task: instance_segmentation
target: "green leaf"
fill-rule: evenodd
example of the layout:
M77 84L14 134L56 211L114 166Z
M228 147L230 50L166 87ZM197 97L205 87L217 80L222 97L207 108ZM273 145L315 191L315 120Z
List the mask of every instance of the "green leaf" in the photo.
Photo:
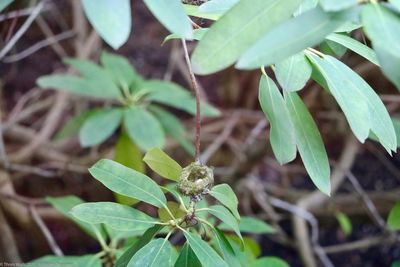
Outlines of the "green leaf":
M103 51L101 55L101 62L102 64L110 74L113 79L115 83L124 88L128 89L129 87L137 82L141 79L140 77L134 68L126 58L122 56L115 54L110 53Z
M99 34L112 48L117 49L123 45L127 40L131 31L131 6L129 0L121 0L117 1L113 0L99 0L95 1L91 0L82 0L83 8L89 21Z
M153 218L142 212L131 207L112 202L96 202L94 203L85 203L77 205L71 210L71 214L76 218L91 224L104 224L116 230L127 231L134 231L145 230L153 226L158 222L155 218Z
M181 250L178 258L176 262L175 263L174 267L202 267L202 265L191 248L188 244L189 243L185 243L185 244Z
M97 237L93 229L93 227L97 228L101 234L103 232L99 226L95 226L87 223L83 221L79 220L72 216L69 212L74 206L84 203L85 202L81 199L75 196L70 195L72 196L56 197L47 197L46 200L49 203L58 211L63 215L68 218L75 222L81 229L95 239L97 239Z
M181 218L186 215L186 213L182 208L181 210L181 205L176 202L171 201L167 201L167 206L169 210L169 212L166 207L158 209L158 216L162 222L168 222L171 220L175 218ZM173 218L171 215L171 214L174 216Z
M184 38L192 38L192 26L190 20L186 14L184 9L180 0L144 0L145 3L150 10L153 14L169 31L178 35Z
M197 114L196 113L196 103L195 99L190 92L186 90L182 87L174 83L170 82L154 80L150 80L143 84L143 90L148 90L151 92L147 95L146 99L166 105L185 111L193 115ZM201 115L205 117L216 117L220 115L220 111L205 102L201 102Z
M391 264L391 267L400 267L400 260L395 260L397 261L393 261ZM399 4L400 6L400 3Z
M296 141L299 152L306 169L311 179L318 189L329 196L331 188L330 183L330 168L328 159L322 139L317 127L312 117L307 108L295 91L290 93L285 93L285 97L286 105L289 111L295 130Z
M297 16L305 12L314 8L318 5L319 0L304 0L302 3L294 13L294 16Z
M133 256L142 248L150 242L155 236L164 226L162 225L156 225L146 231L136 242L125 251L117 261L115 267L126 267L130 261Z
M269 121L271 126L270 129L270 140L273 152L279 163L282 164L292 161L296 156L296 145L295 134L292 122L291 121L289 113L286 107L282 96L275 84L267 75L263 74L260 80L259 89L259 101L262 109Z
M301 3L301 0L284 1L276 0L255 0L251 1L241 1L231 9L212 26L199 43L193 52L192 61L194 71L198 74L204 75L213 73L223 69L234 63L237 59L261 37L272 29L277 25L288 19Z
M124 124L126 128L127 132L129 136L142 150L147 151L155 147L163 147L165 142L165 135L161 125L159 121L149 112L143 108L134 106L129 108L125 111L124 120Z
M344 234L347 236L351 234L352 232L352 224L348 216L345 214L341 212L337 212L336 215L336 217Z
M167 239L155 239L140 249L131 259L127 266L128 267L169 267L170 259L172 252L172 247L170 243Z
M197 235L187 231L183 233L185 236L187 241L194 252L201 263L203 267L229 267L229 265L218 255L216 251L212 249L208 243L204 241Z
M319 46L322 53L334 56L341 57L347 52L347 48L342 45L332 41L325 39Z
M182 171L182 167L174 160L159 148L153 148L146 153L143 161L154 171L163 177L169 179L173 181L178 181L180 177Z
M110 99L116 99L120 98L120 93L112 88L104 86L101 82L94 79L89 80L83 78L70 75L62 74L55 74L53 75L48 75L40 77L37 81L37 84L42 88L50 88L78 94L91 97Z
M2 0L0 3L0 12L2 11L14 1L15 0Z
M336 59L330 56L325 56L322 60L320 57L313 55L309 55L308 57L325 79L330 91L342 109L350 125L350 127L357 138L360 142L364 143L369 134L369 131L371 127L368 103L367 102L365 97L361 90L359 79L355 79L351 73L345 70L342 63Z
M268 234L275 233L276 231L272 226L258 219L252 217L248 217L244 216L245 217L242 217L239 223L239 226L240 232L244 233L253 234ZM223 230L229 230L228 226L226 224L222 224L218 227Z
M165 110L160 107L154 105L150 105L149 109L157 118L161 124L165 132L169 135L187 151L190 155L194 155L195 150L194 146L190 140L188 140L187 133L185 126L181 123L180 119L171 113Z
M389 0L390 3L397 8L398 11L400 11L400 0Z
M238 220L224 207L220 205L214 205L207 208L207 211L216 217L228 226L241 238L242 238L239 228Z
M301 53L294 55L283 61L276 64L274 72L279 83L285 91L297 91L302 89L310 78L312 72L312 68L307 60L304 55L304 53Z
M166 199L160 187L150 178L145 175L111 160L103 159L92 166L89 170L93 177L98 180L111 190L117 193L130 197L135 198L158 207L163 207L166 203Z
M240 220L240 216L238 210L238 200L234 192L231 187L227 184L220 184L215 186L214 186L209 193L212 196L216 199L222 204L227 207L238 220Z
M249 266L252 267L290 267L288 263L281 259L276 257L263 257L258 259Z
M88 117L93 114L96 110L89 110L80 113L71 118L56 134L54 138L55 142L72 136L78 134L80 129Z
M377 56L383 72L397 87L400 91L400 72L396 70L400 67L400 33L398 30L400 27L400 17L390 10L382 5L376 4L369 4L364 7L362 14L362 19L365 31L367 35L372 41L372 45L377 54Z
M400 202L398 202L392 209L390 212L387 222L389 228L395 231L398 230L400 230Z
M188 40L201 40L205 34L208 30L208 28L202 28L198 29L194 29L193 32L193 37L190 39ZM169 34L164 40L162 44L164 44L169 41L172 40L177 39L181 39L181 37L179 35L175 34Z
M187 4L184 4L184 8L187 15L201 18L211 20L217 20L219 19L221 15L217 14L212 14L206 13L199 11L199 6Z
M200 5L199 10L201 12L212 14L217 14L221 15L225 13L229 10L236 4L240 1L238 0L211 0Z
M375 53L372 49L367 46L348 36L344 34L340 34L334 33L330 35L326 38L326 39L342 45L363 57L378 66L379 66L378 60Z
M110 137L117 129L120 125L123 114L122 110L114 108L104 109L95 112L88 117L81 128L79 134L80 142L83 147L89 147L100 144Z
M359 0L320 0L320 4L322 8L326 11L337 11L346 9L354 6L357 5L358 1Z
M27 265L34 267L53 266L60 266L81 267L101 267L102 265L101 259L95 255L73 256L52 256L48 255L50 256L45 256L30 262Z
M229 241L222 232L221 230L216 227L214 227L215 237L216 242L218 246L220 253L223 257L230 267L240 267L242 266L238 260L237 259L236 254Z
M323 41L326 36L336 30L345 21L342 13L327 13L317 7L285 22L276 27L259 40L249 49L243 54L235 66L240 69L252 69L268 65L279 62L303 50L308 47L316 45Z

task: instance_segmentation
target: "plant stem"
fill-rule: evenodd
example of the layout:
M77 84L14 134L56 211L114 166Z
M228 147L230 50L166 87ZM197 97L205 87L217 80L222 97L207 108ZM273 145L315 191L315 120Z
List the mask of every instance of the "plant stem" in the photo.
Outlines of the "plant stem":
M187 64L191 80L192 86L192 88L194 92L196 100L196 124L195 145L195 161L198 162L200 161L200 138L201 126L201 122L200 97L200 93L194 73L192 68L188 51L185 39L182 39L182 44L184 52L185 59Z

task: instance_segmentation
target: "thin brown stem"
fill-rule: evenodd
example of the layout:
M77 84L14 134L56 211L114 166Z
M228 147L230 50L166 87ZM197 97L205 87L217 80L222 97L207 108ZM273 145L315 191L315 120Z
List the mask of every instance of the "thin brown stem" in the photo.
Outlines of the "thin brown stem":
M200 140L201 124L201 120L200 99L200 92L197 83L191 64L187 47L186 42L183 38L182 41L182 46L183 46L186 63L187 64L190 75L191 80L192 88L194 92L196 100L196 123L195 144L195 161L199 161L200 159Z

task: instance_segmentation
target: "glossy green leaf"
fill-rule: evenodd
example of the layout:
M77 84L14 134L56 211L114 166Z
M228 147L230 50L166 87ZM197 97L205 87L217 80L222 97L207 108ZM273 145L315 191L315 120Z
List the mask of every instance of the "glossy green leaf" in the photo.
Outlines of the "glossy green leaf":
M156 219L151 217L144 213L131 207L112 202L96 202L92 203L86 203L80 204L76 206L70 211L73 216L78 219L86 222L92 224L100 224L102 223L116 230L126 231L130 231L145 230L153 226L157 223Z
M222 255L224 259L230 267L240 267L242 266L238 260L237 259L236 254L229 241L218 227L214 227L215 237L216 243L221 255Z
M259 259L258 259L249 266L251 267L290 267L288 263L281 259L276 257L263 257Z
M75 222L81 229L95 239L97 239L97 237L93 229L93 227L95 227L100 231L98 232L102 233L99 226L95 226L85 222L77 219L70 214L69 211L75 206L83 203L85 202L81 199L75 196L70 195L72 196L56 197L47 197L46 200L49 203L58 211L63 215L68 218Z
M199 6L187 4L184 4L184 8L187 15L195 17L197 17L210 20L217 20L219 19L221 15L219 14L212 14L206 13L199 11Z
M351 234L352 232L352 224L348 216L345 214L341 212L337 212L336 215L336 217L338 221L343 232L346 236Z
M239 222L229 211L229 210L224 207L220 205L214 205L207 208L208 212L216 217L228 226L241 238L242 238L239 228Z
M136 253L132 258L126 267L170 267L169 262L170 264L170 259L172 252L172 247L169 241L165 239L155 239L147 244Z
M2 11L14 1L15 0L4 0L0 1L0 12Z
M134 68L130 63L127 58L116 54L109 53L104 51L101 55L101 62L102 64L110 74L113 79L115 83L122 87L127 89L136 82L140 81L140 77Z
M294 16L297 16L305 12L314 8L318 5L319 0L304 0L298 8L294 13Z
M131 31L131 6L129 0L121 0L117 1L113 0L82 0L83 8L89 21L99 34L109 45L115 49L117 49L127 41Z
M153 205L157 207L163 207L166 203L166 199L160 187L150 178L145 175L111 160L103 159L92 166L89 170L93 177L98 180L111 190L117 193L130 197L135 198Z
M102 263L100 258L94 255L74 256L56 256L48 255L50 256L45 256L30 262L26 265L34 267L53 266L59 266L80 267L101 267Z
M295 91L291 93L285 93L285 97L286 105L289 111L295 130L296 141L299 152L306 169L316 187L324 193L330 195L331 188L330 183L330 167L324 144L318 129L312 117L307 108Z
M376 4L369 4L364 7L362 14L362 19L364 27L364 30L372 42L372 46L377 54L378 59L384 73L397 87L400 91L400 73L398 69L400 66L400 33L398 30L400 27L400 16L382 5Z
M371 126L368 102L367 101L360 87L360 83L359 79L355 79L353 75L344 69L343 65L336 59L330 56L325 56L322 60L320 57L313 55L308 55L309 58L325 79L330 91L342 109L353 132L360 142L364 143L366 138L368 137Z
M153 148L146 153L143 161L154 171L163 177L169 179L173 181L178 181L183 168L174 160L159 148Z
M159 121L149 112L145 109L141 107L134 107L136 106L128 108L125 112L124 119L124 123L127 132L129 136L142 150L147 151L155 147L163 147L165 142L165 135L162 127Z
M80 144L84 147L88 147L100 144L110 137L117 129L120 125L123 114L123 111L119 109L104 109L96 112L90 115L85 121L79 132Z
M175 83L163 81L155 80L150 80L142 85L142 90L147 90L150 92L147 96L146 99L166 105L185 111L193 115L197 114L196 113L196 103L195 99L191 93ZM216 117L220 115L219 110L206 103L201 102L201 112L202 116L209 117Z
M174 265L174 267L202 267L202 265L191 248L188 244L189 243L185 243L185 244L181 250L178 258Z
M327 13L317 7L298 16L276 27L259 40L243 54L235 66L240 69L252 69L268 65L279 62L303 50L308 47L316 45L323 41L326 36L336 30L345 21L344 14L340 13Z
M337 11L346 9L354 6L357 5L358 1L359 0L320 0L320 4L322 8L326 11Z
M327 39L342 45L346 47L356 53L373 63L379 66L378 60L375 53L372 49L367 46L348 36L344 34L340 34L334 33L325 38Z
M189 40L201 40L205 34L208 30L208 28L199 28L201 29L197 29L193 30L193 37ZM172 40L177 39L181 39L181 37L179 35L175 34L169 34L164 40L162 44L164 44L169 41Z
M193 52L192 61L194 71L198 74L208 74L216 72L225 68L232 64L250 47L262 36L268 32L280 23L288 19L301 3L300 0L285 1L275 0L255 0L251 1L241 1L231 9L212 26L199 43Z
M50 88L78 94L91 97L110 99L116 99L120 97L119 91L115 91L114 89L109 87L105 87L100 81L94 79L88 80L83 78L70 75L62 74L54 74L40 77L37 81L37 84L42 88Z
M164 225L156 225L146 231L136 242L125 251L117 261L115 267L126 267L130 261L133 256L142 248L148 244L155 236L159 231L163 229Z
M213 14L221 14L221 15L225 13L229 10L236 4L240 1L238 0L212 0L206 2L201 5L200 4L199 11L201 12Z
M325 39L319 46L320 50L323 54L327 54L329 55L336 56L339 58L340 58L347 52L347 48L344 46L338 43Z
M231 187L227 184L219 184L215 186L214 186L209 193L212 196L216 199L222 204L227 207L238 220L240 220L240 216L238 210L238 200L234 192Z
M229 267L229 266L217 253L214 249L212 249L208 243L204 241L196 234L185 231L184 234L186 238L187 241L194 252L201 263L203 267Z
M242 217L239 223L239 228L242 233L255 234L268 234L275 233L276 231L272 226L256 218L244 216L245 217ZM229 230L228 226L226 224L222 224L218 227L223 230Z
M194 146L190 140L188 140L187 131L181 120L171 113L157 106L153 105L148 108L157 118L161 124L166 134L170 135L173 139L183 147L190 155L194 155L195 150Z
M282 96L275 84L267 75L263 74L260 80L259 89L259 101L263 111L270 123L270 140L273 152L279 163L282 164L292 161L296 156L296 145L295 134L292 122L291 121L289 113L286 107Z
M145 3L150 10L153 14L169 31L178 35L184 38L192 38L192 26L190 20L187 16L180 0L144 0Z
M400 230L400 202L398 202L392 209L390 212L387 222L388 225L390 229L395 230Z
M71 137L78 134L80 129L83 125L88 117L93 114L96 110L90 110L79 113L67 121L61 129L56 134L54 138L55 141L58 141L67 138Z
M312 72L312 68L307 60L304 55L304 53L301 53L294 55L283 61L276 64L274 72L279 83L285 91L297 91L302 89L310 78Z
M240 248L241 244L242 244L242 240L236 236L232 235L229 235L229 239L233 248L235 252L239 257L243 257L243 256L247 258L247 262L252 262L258 257L261 255L261 249L257 242L253 239L250 237L244 237L243 239L244 247ZM237 246L243 251L242 255L241 256L238 252Z

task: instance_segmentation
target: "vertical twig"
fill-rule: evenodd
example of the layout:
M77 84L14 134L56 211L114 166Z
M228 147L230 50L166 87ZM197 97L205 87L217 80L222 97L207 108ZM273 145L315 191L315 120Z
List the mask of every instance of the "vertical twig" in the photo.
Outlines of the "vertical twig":
M192 86L192 88L194 92L196 100L196 124L195 145L195 161L200 161L200 140L201 124L201 120L200 99L200 94L195 75L194 74L191 64L187 47L186 42L183 38L182 40L182 44L184 51L185 58L188 68L190 75Z

